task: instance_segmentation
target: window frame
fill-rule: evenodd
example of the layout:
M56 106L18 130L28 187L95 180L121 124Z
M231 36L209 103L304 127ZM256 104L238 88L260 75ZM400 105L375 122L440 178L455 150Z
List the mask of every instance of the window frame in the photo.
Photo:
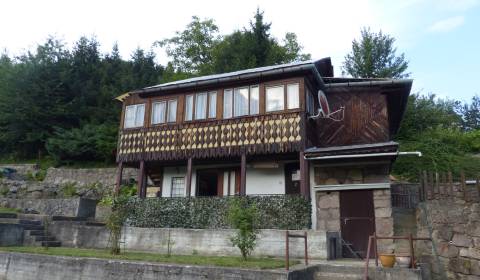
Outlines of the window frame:
M151 108L150 125L153 126L157 126L161 125L172 124L177 122L178 108L178 98L165 98L163 99L157 99L152 101L151 104ZM164 115L163 122L155 123L153 121L155 104L157 103L165 103L165 110ZM175 119L173 120L169 120L169 115L172 101L176 103L175 110Z
M218 95L217 91L208 91L207 94L207 118L205 119L216 119L217 117L218 96ZM211 96L215 96L215 105L213 108L209 107L211 106ZM214 109L211 112L210 109ZM213 111L213 117L211 114Z
M258 115L260 114L260 98L261 100L260 93L260 86L259 84L255 84L253 85L249 85L238 87L227 88L223 89L222 112L222 119L229 119L240 118ZM236 90L240 90L241 89L247 89L248 91L247 108L247 114L243 115L240 115L236 116L235 113L235 94ZM251 107L252 97L251 99L252 88L257 88L258 92L258 110L256 113L252 113ZM225 117L225 92L228 91L231 93L231 103L230 101L231 108L230 117Z
M285 95L286 101L285 99L286 106L284 110L290 111L291 110L296 110L301 108L300 99L300 83L296 82L294 83L286 83ZM297 98L298 106L293 108L288 108L290 107L289 100L289 86L297 86Z
M166 100L155 100L157 101L153 101L151 107L151 119L150 121L151 125L159 125L167 123L167 118L166 120L167 115L168 105ZM155 104L160 104L163 103L165 104L165 108L163 116L163 120L162 122L154 123L155 111Z
M186 181L185 176L173 176L175 177L171 177L170 195L170 197L174 198L179 197L185 197L186 195ZM173 195L174 185L174 180L176 180L177 179L182 179L183 181L183 193L180 195Z
M265 113L274 113L278 112L287 111L286 106L286 87L287 83L283 82L285 83L280 83L269 85L265 85L265 98ZM267 92L268 88L279 88L277 87L282 87L283 91L283 101L282 108L277 110L268 110L268 105Z
M146 103L139 103L137 104L125 105L125 107L123 119L123 129L136 129L141 127L145 127L145 119L146 107ZM129 107L131 107L135 108L134 111L134 113L133 126L126 127L126 123L127 111ZM139 107L143 107L143 123L140 125L136 125L137 119L136 121L137 115L137 108Z
M185 97L185 107L184 120L185 122L189 122L194 121L195 112L195 94L187 94ZM187 109L188 103L187 101L190 96L192 98L191 114L190 119L187 119L187 114L188 110Z

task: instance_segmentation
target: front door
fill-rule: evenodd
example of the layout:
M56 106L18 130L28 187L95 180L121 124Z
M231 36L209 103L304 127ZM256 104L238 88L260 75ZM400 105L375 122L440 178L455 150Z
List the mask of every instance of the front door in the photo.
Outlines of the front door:
M285 193L288 194L300 194L300 170L299 163L287 163L289 164L285 164Z
M372 190L350 190L348 191L340 191L340 211L341 233L343 239L352 249L355 252L363 258L365 257L368 245L368 237L373 234L375 230L375 221L373 199L373 194ZM343 257L352 258L357 257L350 249L345 246L343 248Z
M207 169L205 170L197 170L196 174L197 178L196 183L196 196L223 196L223 171L216 169Z

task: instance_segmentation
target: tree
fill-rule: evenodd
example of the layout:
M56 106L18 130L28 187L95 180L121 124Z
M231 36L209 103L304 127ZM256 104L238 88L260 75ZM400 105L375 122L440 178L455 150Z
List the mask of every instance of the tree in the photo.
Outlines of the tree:
M466 104L462 106L461 111L461 112L463 116L463 126L465 130L471 130L480 129L480 97L479 95L475 95L472 99L472 100L471 104Z
M352 42L352 51L345 56L345 60L342 66L342 75L350 75L355 78L406 78L410 74L405 72L408 67L408 63L403 53L398 56L396 54L396 49L394 46L395 38L381 32L377 33L373 32L368 28L361 29L361 37L359 42L355 38Z
M175 36L171 38L162 40L155 43L156 46L164 47L168 56L172 58L172 64L178 71L187 72L198 75L207 74L211 72L209 68L212 58L212 50L219 39L218 32L218 28L212 19L208 19L202 20L198 17L194 16L191 23L188 24L185 30L181 32L177 31Z

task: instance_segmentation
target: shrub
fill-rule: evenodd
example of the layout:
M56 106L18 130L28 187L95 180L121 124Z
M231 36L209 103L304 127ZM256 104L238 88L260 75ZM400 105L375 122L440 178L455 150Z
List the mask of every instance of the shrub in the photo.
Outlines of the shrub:
M256 246L257 232L255 224L257 219L257 211L256 207L254 203L249 205L246 199L238 198L231 201L228 214L228 219L231 226L237 230L234 236L230 239L233 245L239 248L241 252L243 259L246 260Z
M61 187L61 191L63 195L63 197L71 197L76 196L78 195L76 187L75 188L76 183L66 183Z
M230 203L236 197L193 197L171 198L151 198L141 199L134 197L129 200L129 224L138 227L150 227L195 228L204 229L227 228L231 227L227 217ZM311 220L311 202L300 196L292 195L279 195L277 196L248 196L243 198L246 204L250 205L254 204L257 209L256 220L256 224L258 228L269 229L305 229L310 228Z

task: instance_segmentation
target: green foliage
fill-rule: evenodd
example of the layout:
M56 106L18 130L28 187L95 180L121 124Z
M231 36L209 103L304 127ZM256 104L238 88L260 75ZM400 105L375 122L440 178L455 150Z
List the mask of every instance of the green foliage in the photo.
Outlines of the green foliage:
M109 246L110 244L110 252L112 255L116 255L120 254L120 246L121 234L122 228L126 221L128 216L128 201L129 197L120 195L113 197L112 206L112 210L108 216L106 220L106 226L110 231Z
M148 198L144 199L132 198L129 201L129 221L130 225L138 227L195 228L203 229L208 228L231 228L228 219L228 211L230 204L234 197L187 197L183 198ZM304 229L309 228L311 223L310 219L311 207L310 201L306 200L300 196L290 195L284 196L248 196L244 198L248 204L255 204L257 211L257 224L259 228L274 229Z
M465 130L471 130L480 129L480 97L479 95L475 95L472 99L471 103L469 104L464 104L461 108L460 110L463 116L463 121L462 125Z
M363 28L361 31L361 37L359 41L353 39L352 46L352 51L345 56L345 60L342 66L342 70L344 75L348 74L355 78L404 78L409 76L409 73L404 72L408 69L408 62L405 58L403 53L398 56L396 54L396 49L394 46L395 38L381 32L377 33L373 32L368 28Z
M3 198L4 197L9 193L9 188L6 186L2 185L1 187L0 185L0 194Z
M257 210L255 204L250 204L249 206L247 199L236 198L230 202L230 205L228 211L228 220L230 224L233 228L237 230L235 235L231 239L232 245L238 247L241 252L243 259L246 260L254 250L256 245L257 233L256 225L257 217Z
M461 170L464 170L467 176L480 173L480 158L473 155L480 152L480 130L471 130L466 132L462 130L462 116L455 111L459 106L458 102L447 100L438 99L434 95L422 96L415 94L409 97L407 108L397 139L400 144L400 149L404 151L420 151L424 154L421 158L415 157L399 157L394 166L393 172L402 177L413 180L417 178L420 171L427 170L441 172L451 171L458 175Z
M76 186L76 183L72 183L67 183L61 186L61 190L62 196L66 198L71 197L77 196L78 194Z
M47 170L42 168L38 170L33 172L29 171L26 174L27 180L34 181L42 181L45 179L47 172Z

